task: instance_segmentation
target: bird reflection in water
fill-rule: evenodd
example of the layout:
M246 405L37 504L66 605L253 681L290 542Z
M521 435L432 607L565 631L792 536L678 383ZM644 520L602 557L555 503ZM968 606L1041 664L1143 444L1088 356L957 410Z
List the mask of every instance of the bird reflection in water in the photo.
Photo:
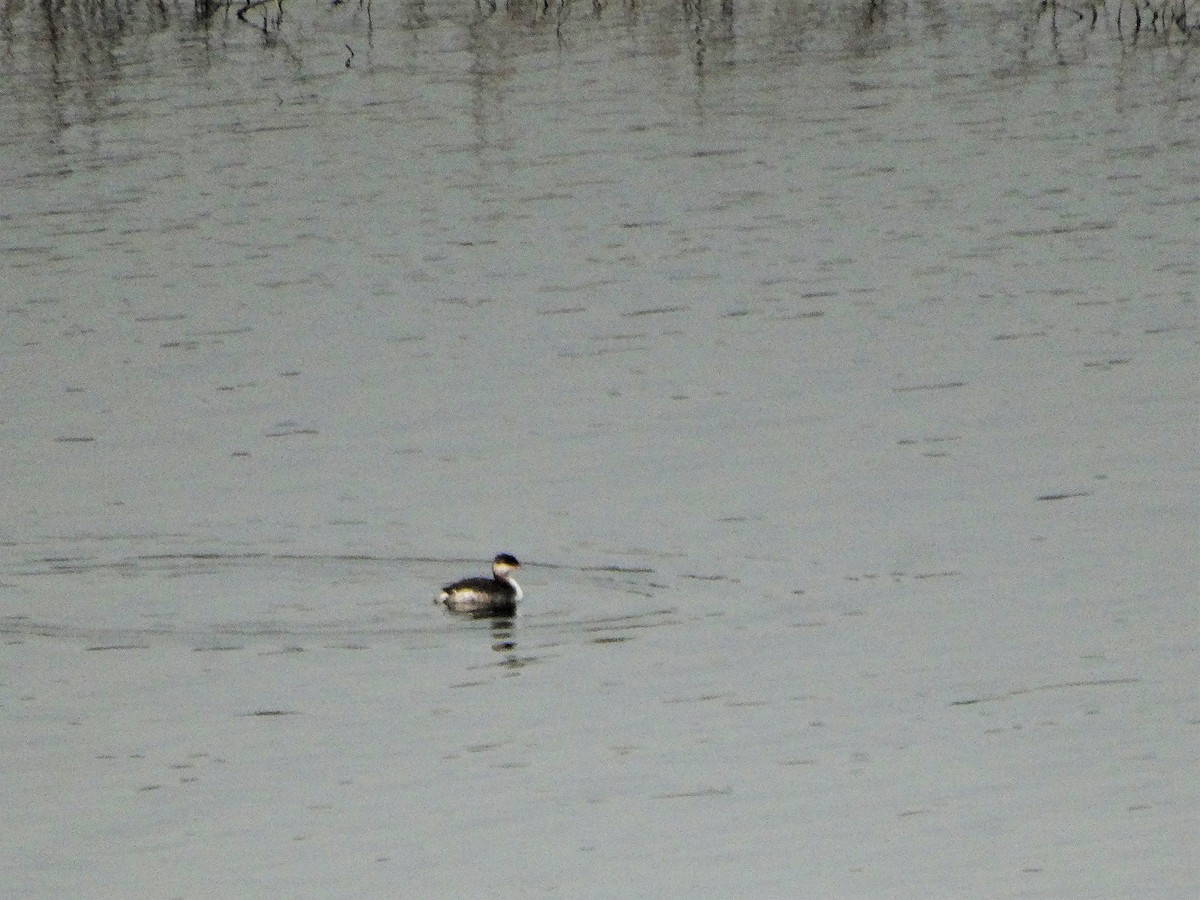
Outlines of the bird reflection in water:
M492 649L501 653L512 652L516 650L515 629L515 621L511 618L493 618L491 625L492 641Z
M518 646L516 636L516 622L514 618L508 617L494 617L491 621L491 628L492 650L504 656L497 664L515 674L519 670L530 663L537 661L537 657L529 656L523 656L518 653Z

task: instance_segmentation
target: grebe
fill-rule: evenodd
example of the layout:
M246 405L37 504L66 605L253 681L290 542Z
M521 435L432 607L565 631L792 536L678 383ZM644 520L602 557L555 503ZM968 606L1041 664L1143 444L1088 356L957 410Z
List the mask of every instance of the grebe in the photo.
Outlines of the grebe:
M491 616L510 616L515 614L517 602L523 597L522 589L510 573L521 566L519 561L511 554L501 553L494 558L492 565L493 578L470 578L458 581L443 587L435 602L443 604L451 611L470 613L478 617Z

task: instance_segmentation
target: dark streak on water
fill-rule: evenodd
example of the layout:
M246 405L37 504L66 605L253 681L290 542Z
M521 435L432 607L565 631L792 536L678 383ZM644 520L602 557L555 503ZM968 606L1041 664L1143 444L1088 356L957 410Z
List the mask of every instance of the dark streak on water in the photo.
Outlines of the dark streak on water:
M933 383L899 387L893 389L897 393L907 393L914 392L931 391L956 388L965 386L966 382L960 381L951 381L953 382Z
M142 650L149 649L149 645L145 644L114 644L108 645L87 646L86 651L92 651L129 650Z
M275 709L267 709L244 714L247 717L277 717L299 715L299 711Z
M949 706L963 706L1007 700L1016 697L1040 692L1088 687L1126 685L1139 683L1142 679L1129 677L1121 678L1075 681L1042 685L1030 688L1014 690L1003 694L964 699L950 702Z

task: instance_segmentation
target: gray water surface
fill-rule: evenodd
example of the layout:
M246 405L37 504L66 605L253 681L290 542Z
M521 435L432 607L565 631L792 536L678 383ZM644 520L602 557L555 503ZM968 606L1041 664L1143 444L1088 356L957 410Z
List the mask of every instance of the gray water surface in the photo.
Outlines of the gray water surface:
M168 6L131 3L9 6L0 14L0 633L0 763L7 775L0 876L21 896L914 896L1176 897L1194 894L1197 521L1197 236L1200 232L1200 73L1194 26L1120 4L929 3L323 4ZM483 571L497 551L519 555L527 601L512 623L450 618L430 602L440 583Z

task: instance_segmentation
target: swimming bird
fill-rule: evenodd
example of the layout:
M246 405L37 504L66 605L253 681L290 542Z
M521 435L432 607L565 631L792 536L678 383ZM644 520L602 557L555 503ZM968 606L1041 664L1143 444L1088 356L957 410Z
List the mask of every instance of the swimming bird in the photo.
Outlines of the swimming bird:
M446 606L451 611L469 613L477 617L498 616L511 616L515 614L517 603L523 596L522 589L510 573L521 566L519 561L511 554L501 553L494 558L492 564L493 578L468 578L444 586L435 601Z

